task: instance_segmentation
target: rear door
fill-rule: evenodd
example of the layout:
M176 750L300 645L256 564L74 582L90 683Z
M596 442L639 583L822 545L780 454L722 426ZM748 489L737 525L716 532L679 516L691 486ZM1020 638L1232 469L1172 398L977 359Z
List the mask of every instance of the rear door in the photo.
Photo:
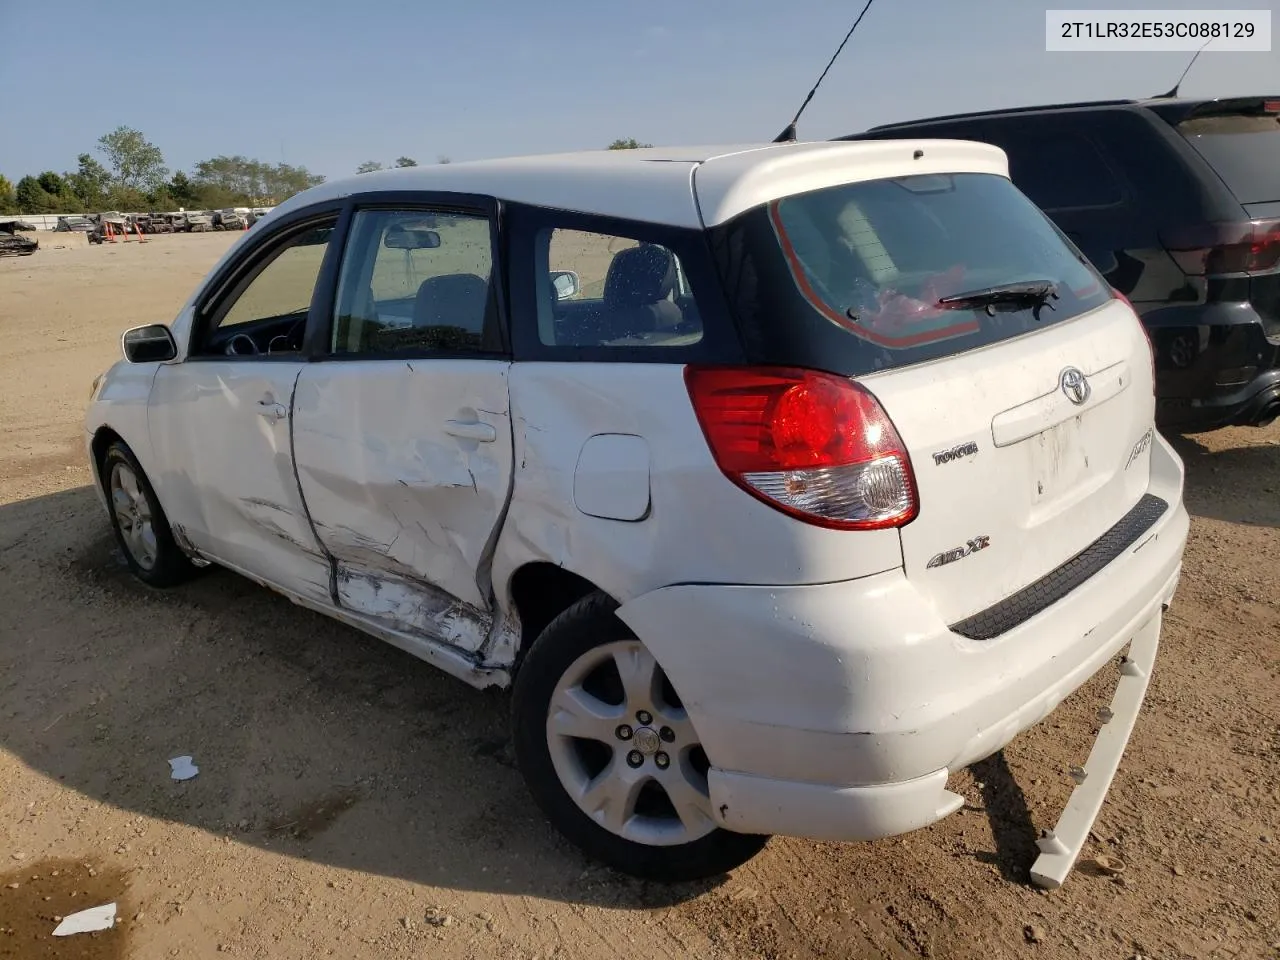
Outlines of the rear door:
M458 209L373 206L354 211L324 357L301 371L294 400L294 452L300 486L321 543L335 563L338 600L342 608L392 630L439 639L473 652L485 638L492 603L488 563L512 482L512 430L507 386L509 365L501 316L493 207L478 202Z

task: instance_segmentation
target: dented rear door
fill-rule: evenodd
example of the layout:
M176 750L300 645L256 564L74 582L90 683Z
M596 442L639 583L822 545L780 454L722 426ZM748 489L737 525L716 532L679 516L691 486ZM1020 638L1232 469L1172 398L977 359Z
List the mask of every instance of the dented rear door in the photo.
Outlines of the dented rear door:
M509 363L499 334L491 214L382 208L356 211L341 270L327 355L303 369L294 397L293 442L299 485L317 536L333 562L339 606L388 629L430 637L469 651L480 648L492 619L489 562L512 483L512 435L508 388Z
M301 489L319 539L336 564L338 599L343 607L369 616L394 629L433 636L468 649L479 648L490 603L486 564L511 485L512 451L506 362L463 360L382 360L310 365L300 376L294 408L294 449Z

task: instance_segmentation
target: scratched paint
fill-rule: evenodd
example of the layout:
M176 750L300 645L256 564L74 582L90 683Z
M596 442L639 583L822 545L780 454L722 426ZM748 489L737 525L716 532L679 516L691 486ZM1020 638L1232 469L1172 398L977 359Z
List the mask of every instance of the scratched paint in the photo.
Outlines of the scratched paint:
M299 485L322 546L339 565L338 593L344 608L409 631L418 631L470 651L480 650L493 622L493 593L488 574L495 541L506 512L514 470L506 361L424 360L310 365L299 379L293 410L294 453Z
M246 497L241 499L242 508L251 521L269 533L302 552L319 557L320 551L312 538L299 536L300 526L297 522L298 518L290 509L282 505L260 497Z
M337 585L340 602L345 608L359 612L393 629L426 636L469 652L481 650L492 624L492 615L467 605L424 583L387 573L370 572L366 567L358 570L341 563L338 567Z

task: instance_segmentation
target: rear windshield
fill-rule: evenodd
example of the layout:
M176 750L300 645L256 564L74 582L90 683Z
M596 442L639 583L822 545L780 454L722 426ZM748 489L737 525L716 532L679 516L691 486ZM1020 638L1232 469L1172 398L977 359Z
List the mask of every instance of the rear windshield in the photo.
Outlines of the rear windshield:
M1104 281L1047 217L1005 178L985 173L915 176L842 185L785 198L756 209L712 232L712 246L752 361L812 366L852 376L921 362L981 347L1067 320L1105 303L1111 295ZM1022 291L1022 299L988 297L986 302L944 300L993 290ZM1024 291L1052 289L1053 293L1042 305Z
M1221 116L1194 118L1178 125L1178 130L1219 175L1242 205L1280 201L1280 114L1252 116Z

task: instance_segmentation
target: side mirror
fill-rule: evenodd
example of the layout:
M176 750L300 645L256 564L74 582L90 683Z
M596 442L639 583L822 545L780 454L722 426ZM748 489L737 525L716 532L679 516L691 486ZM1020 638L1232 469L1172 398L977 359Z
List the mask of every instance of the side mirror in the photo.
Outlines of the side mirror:
M562 300L569 299L577 295L581 289L579 276L573 271L563 270L561 271L551 271L550 278L556 293L556 300Z
M384 247L395 249L433 249L441 246L441 238L437 231L394 226L387 231L383 243Z
M177 345L169 328L162 324L152 324L129 329L121 336L122 352L127 362L134 363L161 362L172 360L177 356Z

